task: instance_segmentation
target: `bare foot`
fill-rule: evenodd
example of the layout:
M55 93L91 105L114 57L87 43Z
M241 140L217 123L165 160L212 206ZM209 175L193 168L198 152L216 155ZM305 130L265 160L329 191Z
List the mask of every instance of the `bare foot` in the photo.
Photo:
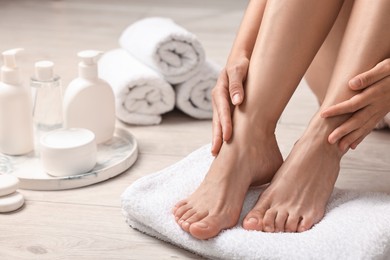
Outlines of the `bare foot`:
M252 183L263 184L270 182L273 176L281 164L283 160L276 142L275 136L264 136L256 138L249 134L241 137L235 136L231 143L224 143L219 154L213 162L205 178L195 192L186 199L177 203L173 210L173 213L177 222L182 228L196 238L201 239L206 239L214 237L222 230L232 227L237 224L247 190Z
M327 142L326 135L318 134L318 131L307 131L299 141L295 145L291 153L275 175L270 185L260 197L254 208L248 213L243 222L243 227L248 230L259 230L267 232L302 232L307 230L320 221L324 215L326 205L333 190L339 171L339 166L342 155L336 145L331 145Z

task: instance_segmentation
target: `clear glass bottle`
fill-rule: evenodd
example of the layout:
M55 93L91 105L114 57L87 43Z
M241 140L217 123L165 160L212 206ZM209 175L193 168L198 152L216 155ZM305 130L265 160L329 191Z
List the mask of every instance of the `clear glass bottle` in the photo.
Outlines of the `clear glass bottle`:
M53 70L54 64L50 61L40 61L35 63L35 75L31 77L30 86L32 87L33 101L33 116L35 136L36 150L38 152L39 141L42 135L47 132L57 129L62 128L63 124L62 105L62 93L60 77L54 74Z

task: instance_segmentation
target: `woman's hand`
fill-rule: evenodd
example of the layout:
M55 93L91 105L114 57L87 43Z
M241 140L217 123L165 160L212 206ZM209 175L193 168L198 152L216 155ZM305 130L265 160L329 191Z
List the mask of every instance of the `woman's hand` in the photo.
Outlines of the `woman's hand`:
M224 140L227 141L231 138L233 129L231 116L235 105L241 104L244 98L243 82L245 81L249 65L249 59L245 57L241 57L231 64L225 67L221 72L215 87L212 91L213 114L212 135L212 146L211 151L214 156L218 154Z
M332 132L329 136L328 141L333 144L339 141L339 146L342 151L345 151L349 148L355 149L362 140L374 129L377 124L390 110L390 59L386 59L378 64L370 70L358 75L349 81L349 85L350 89L360 92L348 100L332 106L322 111L321 116L325 118L348 114L353 114L350 118Z

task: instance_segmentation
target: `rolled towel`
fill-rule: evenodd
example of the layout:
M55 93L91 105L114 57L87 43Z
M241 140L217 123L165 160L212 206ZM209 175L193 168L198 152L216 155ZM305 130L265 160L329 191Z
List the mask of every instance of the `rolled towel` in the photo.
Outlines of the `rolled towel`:
M215 85L217 81L219 74L220 69L218 65L210 61L206 61L199 72L195 75L186 81L180 84L175 85L174 87L176 91L176 107L185 113L195 118L200 119L208 119L212 118L212 106L211 91Z
M101 78L105 80L112 86L116 100L116 113L118 118L126 123L140 125L151 125L158 124L162 121L161 114L171 111L174 107L175 99L175 94L172 86L168 83L156 72L138 61L123 49L118 49L107 52L99 61L99 71Z
M190 78L199 71L205 60L205 53L203 48L195 35L189 32L169 19L165 18L154 17L140 20L134 23L124 30L119 40L120 46L126 50L143 63L160 72L169 83L176 84L183 82Z
M375 129L379 129L390 128L390 113L389 113L376 125Z

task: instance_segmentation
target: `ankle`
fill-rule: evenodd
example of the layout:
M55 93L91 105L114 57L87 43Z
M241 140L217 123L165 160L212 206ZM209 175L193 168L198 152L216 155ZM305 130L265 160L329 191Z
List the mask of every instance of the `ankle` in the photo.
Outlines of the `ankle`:
M248 110L245 106L238 106L234 111L233 117L233 121L234 129L243 127L241 128L243 129L238 131L244 131L249 134L256 133L260 137L264 136L265 137L273 136L275 132L276 126L279 118L268 111L261 110L255 109Z
M308 128L315 132L319 135L330 136L328 135L332 132L349 118L349 116L340 116L334 117L324 118L320 116L320 112L317 112L313 117L310 122Z
M332 144L328 141L328 137L330 132L326 128L326 126L320 127L322 126L316 125L314 126L308 127L301 138L299 139L297 143L305 143L310 147L317 147L317 148L322 150L329 156L333 156L336 158L341 159L341 157L347 152L345 151L341 151L339 147L338 143Z
M242 118L234 117L233 120L233 127L234 131L233 135L240 136L240 138L247 139L249 142L264 141L268 140L269 138L273 138L275 135L276 124L268 120L254 119L250 117L240 117Z

